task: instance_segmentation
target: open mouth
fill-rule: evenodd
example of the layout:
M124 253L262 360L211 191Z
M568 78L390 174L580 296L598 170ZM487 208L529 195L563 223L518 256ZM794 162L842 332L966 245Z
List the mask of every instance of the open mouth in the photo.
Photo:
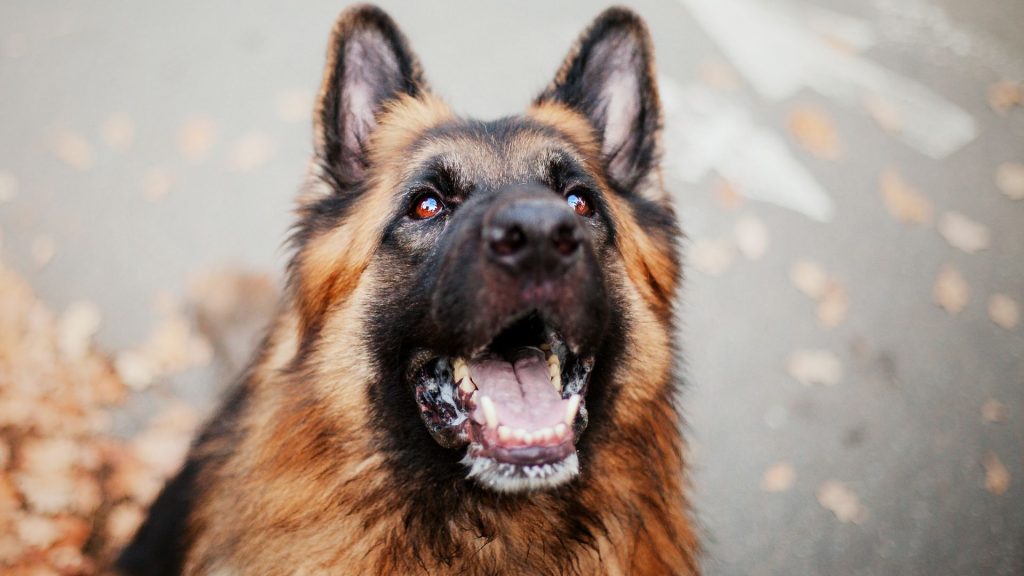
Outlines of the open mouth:
M469 477L492 489L503 492L515 492L556 487L577 476L579 469L575 445L588 423L585 398L593 357L581 358L538 313L531 313L505 328L485 346L466 356L438 357L425 352L418 353L412 380L423 420L431 434L441 445L452 448L468 445L464 461Z

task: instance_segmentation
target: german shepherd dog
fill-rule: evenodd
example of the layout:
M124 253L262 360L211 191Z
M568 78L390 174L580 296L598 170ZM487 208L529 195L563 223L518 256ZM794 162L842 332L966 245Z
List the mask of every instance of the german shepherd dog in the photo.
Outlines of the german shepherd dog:
M584 32L551 83L522 115L484 122L457 117L428 87L416 58L395 23L376 7L360 6L344 10L333 29L321 91L314 112L314 154L299 205L288 287L280 311L250 366L195 443L180 473L167 484L117 565L126 574L488 574L698 574L698 548L685 497L684 451L678 411L673 301L681 277L676 218L658 168L661 117L651 40L642 19L627 9L609 8Z

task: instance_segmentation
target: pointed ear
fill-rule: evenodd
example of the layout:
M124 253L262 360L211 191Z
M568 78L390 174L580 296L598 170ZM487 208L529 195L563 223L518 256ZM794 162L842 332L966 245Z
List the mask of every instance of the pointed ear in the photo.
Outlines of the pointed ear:
M658 141L661 123L661 113L656 82L652 42L644 21L635 13L625 8L613 7L602 13L579 38L560 68L554 81L537 99L536 103L559 102L583 114L594 127L600 142L608 176L621 188L632 191L658 163Z
M404 36L390 17L376 6L358 5L344 10L337 19L329 43L323 81L314 115L315 153L322 166L340 187L346 187L362 180L367 166L366 146L377 123L377 116L386 102L404 94L415 97L427 90L417 59L410 49Z

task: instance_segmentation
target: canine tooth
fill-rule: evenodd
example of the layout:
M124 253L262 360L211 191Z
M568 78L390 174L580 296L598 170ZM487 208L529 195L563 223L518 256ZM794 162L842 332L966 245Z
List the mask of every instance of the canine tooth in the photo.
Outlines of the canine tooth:
M574 394L570 396L566 409L566 417L565 422L567 426L571 426L574 422L580 405L581 399L580 394Z
M454 378L456 382L466 382L468 379L468 367L465 361L461 358L456 358L453 363L454 367Z
M468 395L473 393L477 389L469 378L467 377L459 382L459 389L464 393Z
M497 430L497 434L500 441L505 442L509 441L512 436L512 431L509 427L505 426L498 426Z
M561 391L561 381L560 372L557 366L551 365L549 374L551 382L555 390L559 392Z
M560 365L560 362L558 357L556 354L552 354L547 357L547 361L549 365Z
M492 400L487 396L483 396L478 400L483 411L485 420L488 427L497 427L498 423L498 416L496 408Z
M555 433L556 438L564 438L568 431L568 426L563 423L558 423L553 429L554 435Z

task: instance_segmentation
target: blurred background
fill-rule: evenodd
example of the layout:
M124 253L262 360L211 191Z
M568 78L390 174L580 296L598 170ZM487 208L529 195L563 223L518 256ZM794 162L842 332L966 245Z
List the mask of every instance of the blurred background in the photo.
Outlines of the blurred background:
M647 19L655 39L666 116L666 176L686 232L687 280L680 313L688 382L682 398L691 450L692 498L706 547L707 574L1024 574L1024 84L1024 4L1017 0L661 0L628 3ZM284 243L311 146L310 114L330 26L344 3L126 2L4 0L0 13L0 572L15 574L89 573L131 533L163 477L176 469L191 434L246 358L275 303L288 253ZM488 118L519 112L550 78L574 38L605 3L380 1L406 31L436 91L464 114Z

